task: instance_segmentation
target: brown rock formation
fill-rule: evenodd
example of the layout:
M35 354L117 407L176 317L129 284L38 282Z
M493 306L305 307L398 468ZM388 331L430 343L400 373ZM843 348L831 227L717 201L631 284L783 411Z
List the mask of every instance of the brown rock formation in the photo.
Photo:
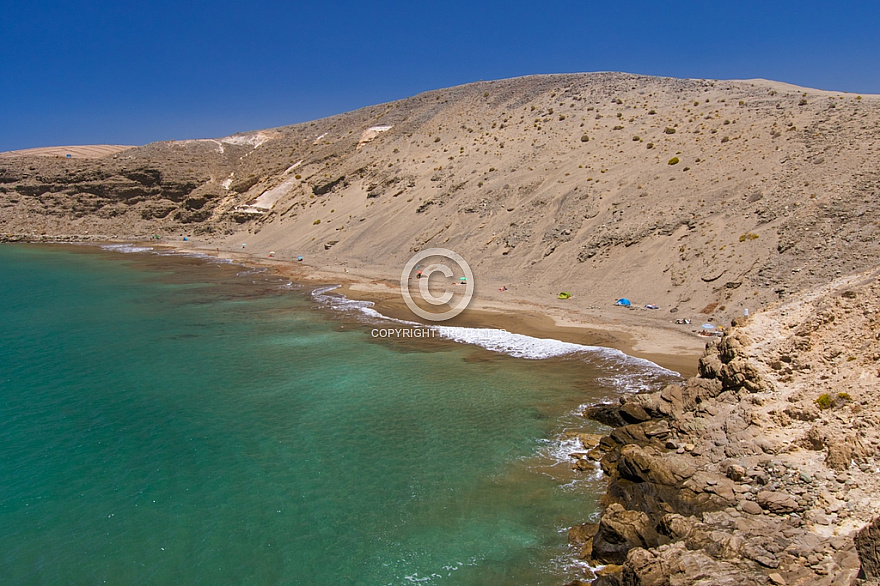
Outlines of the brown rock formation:
M880 488L880 350L880 270L839 280L730 328L719 342L710 341L700 362L701 377L651 393L625 398L622 404L595 406L584 413L607 422L624 423L599 443L604 453L601 463L610 480L606 511L592 540L585 534L580 552L590 560L622 564L619 572L606 574L593 583L607 585L770 584L849 585L878 579ZM665 430L663 434L645 432L649 429Z

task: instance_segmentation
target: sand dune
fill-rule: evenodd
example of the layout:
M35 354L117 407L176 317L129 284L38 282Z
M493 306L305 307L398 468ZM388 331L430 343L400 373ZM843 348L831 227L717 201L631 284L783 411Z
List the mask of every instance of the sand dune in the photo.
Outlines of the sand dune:
M115 154L135 147L128 145L75 145L69 146L43 147L0 152L0 157L31 156L72 158L99 158Z

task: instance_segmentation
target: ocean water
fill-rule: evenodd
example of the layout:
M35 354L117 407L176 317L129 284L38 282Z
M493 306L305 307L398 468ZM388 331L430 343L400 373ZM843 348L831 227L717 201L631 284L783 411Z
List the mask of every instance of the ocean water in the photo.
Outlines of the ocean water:
M345 301L327 288L310 291L270 274L227 263L128 247L0 246L0 581L4 584L558 584L587 572L566 550L566 529L594 517L603 482L599 473L573 473L567 455L578 447L565 430L602 431L576 415L579 407L643 385L660 384L676 375L617 353L483 331L451 328L430 339L379 339L370 334L376 326L393 325L362 304Z

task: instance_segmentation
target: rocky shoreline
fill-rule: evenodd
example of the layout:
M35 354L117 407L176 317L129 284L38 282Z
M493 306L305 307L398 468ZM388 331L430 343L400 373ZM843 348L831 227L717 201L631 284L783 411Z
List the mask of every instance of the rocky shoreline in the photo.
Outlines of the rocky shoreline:
M590 407L583 415L615 428L591 450L576 454L574 468L585 468L588 461L599 462L610 482L601 521L572 527L568 538L580 557L601 568L593 586L792 584L830 585L877 584L880 579L880 328L880 270L838 280L798 300L752 317L735 320L722 339L709 341L700 362L700 376L655 392L624 397L618 403Z
M101 242L109 242L112 240L107 236L103 235L79 234L43 234L39 235L27 234L0 234L0 243L69 243L90 242L94 243ZM144 240L146 237L133 237L134 240Z

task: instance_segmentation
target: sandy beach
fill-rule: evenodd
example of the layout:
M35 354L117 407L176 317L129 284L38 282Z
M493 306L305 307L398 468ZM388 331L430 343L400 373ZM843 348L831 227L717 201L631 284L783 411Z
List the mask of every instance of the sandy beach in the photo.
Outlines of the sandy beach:
M444 325L479 328L495 328L539 338L547 338L585 345L613 348L632 356L646 359L689 378L697 373L698 360L705 347L706 339L695 334L695 325L677 325L673 318L652 310L614 306L609 300L605 302L606 307L584 306L578 299L539 301L511 291L487 291L478 287L478 292L464 312L448 321ZM400 293L398 275L384 274L378 271L368 273L334 266L326 267L259 256L243 251L211 249L196 242L163 242L163 246L232 260L241 264L266 268L288 277L295 282L309 286L340 285L335 292L352 299L372 302L378 312L391 318L428 324L407 307ZM155 242L140 242L144 246L155 246Z

